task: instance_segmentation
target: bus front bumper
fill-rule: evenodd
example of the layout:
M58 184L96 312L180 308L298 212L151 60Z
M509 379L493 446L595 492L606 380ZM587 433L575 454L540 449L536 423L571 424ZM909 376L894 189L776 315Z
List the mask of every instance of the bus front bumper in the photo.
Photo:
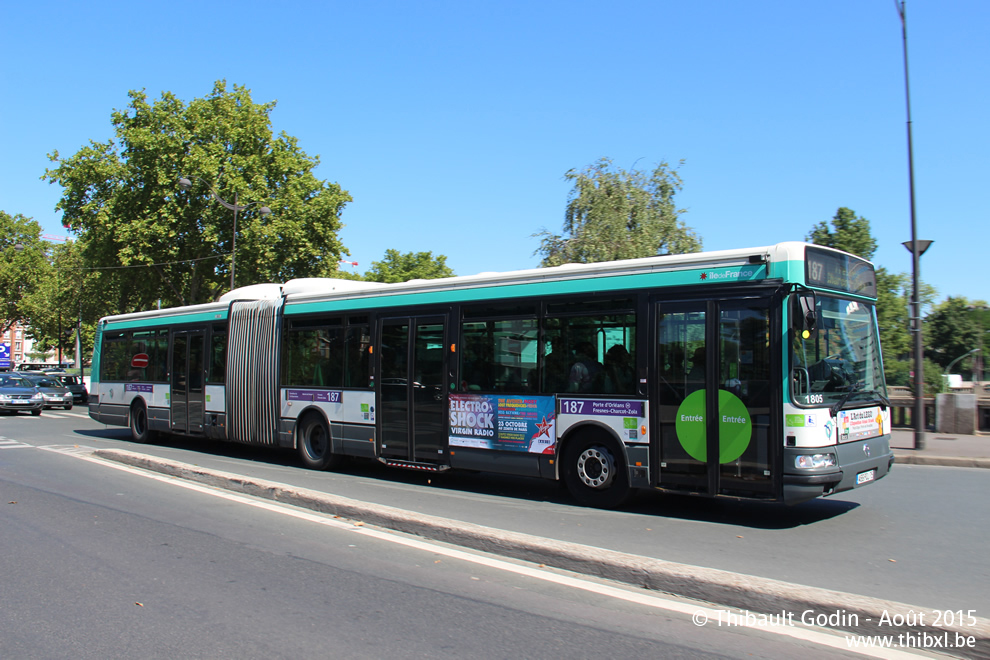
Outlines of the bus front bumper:
M895 458L889 445L890 435L819 448L786 448L784 453L783 498L786 504L791 505L822 496L831 495L867 485L885 476L892 467ZM810 453L835 453L837 463L836 467L802 470L795 467L796 456Z

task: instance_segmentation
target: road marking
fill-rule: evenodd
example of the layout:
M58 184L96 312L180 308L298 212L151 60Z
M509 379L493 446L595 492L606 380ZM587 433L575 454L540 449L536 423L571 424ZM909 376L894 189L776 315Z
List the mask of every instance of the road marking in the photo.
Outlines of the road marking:
M82 457L90 455L97 448L83 445L47 445L43 446L38 446L37 448L45 451L49 451L62 454Z
M488 567L657 609L676 612L692 617L697 624L698 617L716 621L727 612L725 608L718 609L623 589L506 561L387 532L369 528L288 505L262 500L156 473L99 458L82 451L77 453L65 452L57 448L65 446L51 446L51 451L59 451L90 462L208 495L323 525ZM766 627L741 621L732 628L750 628L860 655L888 660L903 660L932 657L930 655L892 648L863 648L851 647L846 640L853 634L814 627Z
M9 449L18 448L33 447L31 445L14 440L8 439L9 438L0 437L0 449Z
M89 419L89 414L77 413L63 410L58 411L46 410L42 416L47 416L61 419L66 418Z

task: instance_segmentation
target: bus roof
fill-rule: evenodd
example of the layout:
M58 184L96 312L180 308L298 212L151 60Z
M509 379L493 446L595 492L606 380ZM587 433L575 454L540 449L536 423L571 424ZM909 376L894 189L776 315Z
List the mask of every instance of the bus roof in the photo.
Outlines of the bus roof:
M403 298L420 293L453 292L474 289L488 289L494 291L507 286L519 286L519 295L536 294L540 285L596 279L599 285L604 285L603 278L616 278L616 284L632 281L627 276L641 276L659 273L693 272L710 268L725 268L733 281L755 281L769 279L803 281L805 249L810 245L802 242L783 242L769 246L650 257L609 262L564 264L560 266L503 272L485 272L472 275L384 284L380 283L330 278L313 278L293 279L283 284L269 283L252 285L232 290L212 303L110 316L103 321L121 328L149 325L155 320L178 323L226 320L230 302L284 298L287 306L294 307L296 312L303 312L308 303L324 300L344 301L371 297L386 306L399 303L384 303L384 299L396 296ZM693 284L699 281L680 279L671 279L671 284ZM716 272L712 279L728 281L723 272ZM815 246L820 249L845 254L839 251ZM557 293L565 289L553 287Z

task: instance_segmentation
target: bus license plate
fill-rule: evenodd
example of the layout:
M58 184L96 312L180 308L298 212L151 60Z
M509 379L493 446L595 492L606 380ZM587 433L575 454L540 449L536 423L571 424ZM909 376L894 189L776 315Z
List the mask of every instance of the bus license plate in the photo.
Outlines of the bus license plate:
M875 476L875 470L870 470L865 472L859 473L856 478L857 486L874 480Z

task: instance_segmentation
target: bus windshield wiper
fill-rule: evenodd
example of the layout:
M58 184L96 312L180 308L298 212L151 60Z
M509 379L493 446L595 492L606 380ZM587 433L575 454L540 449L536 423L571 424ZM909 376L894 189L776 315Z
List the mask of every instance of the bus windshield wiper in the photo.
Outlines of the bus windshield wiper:
M831 416L836 416L846 402L854 395L871 395L879 399L880 403L890 409L891 403L887 397L878 391L874 390L858 390L856 391L848 391L834 404L829 408Z
M845 393L838 401L829 408L830 416L835 417L842 407L852 396L852 395L858 393L851 390Z

